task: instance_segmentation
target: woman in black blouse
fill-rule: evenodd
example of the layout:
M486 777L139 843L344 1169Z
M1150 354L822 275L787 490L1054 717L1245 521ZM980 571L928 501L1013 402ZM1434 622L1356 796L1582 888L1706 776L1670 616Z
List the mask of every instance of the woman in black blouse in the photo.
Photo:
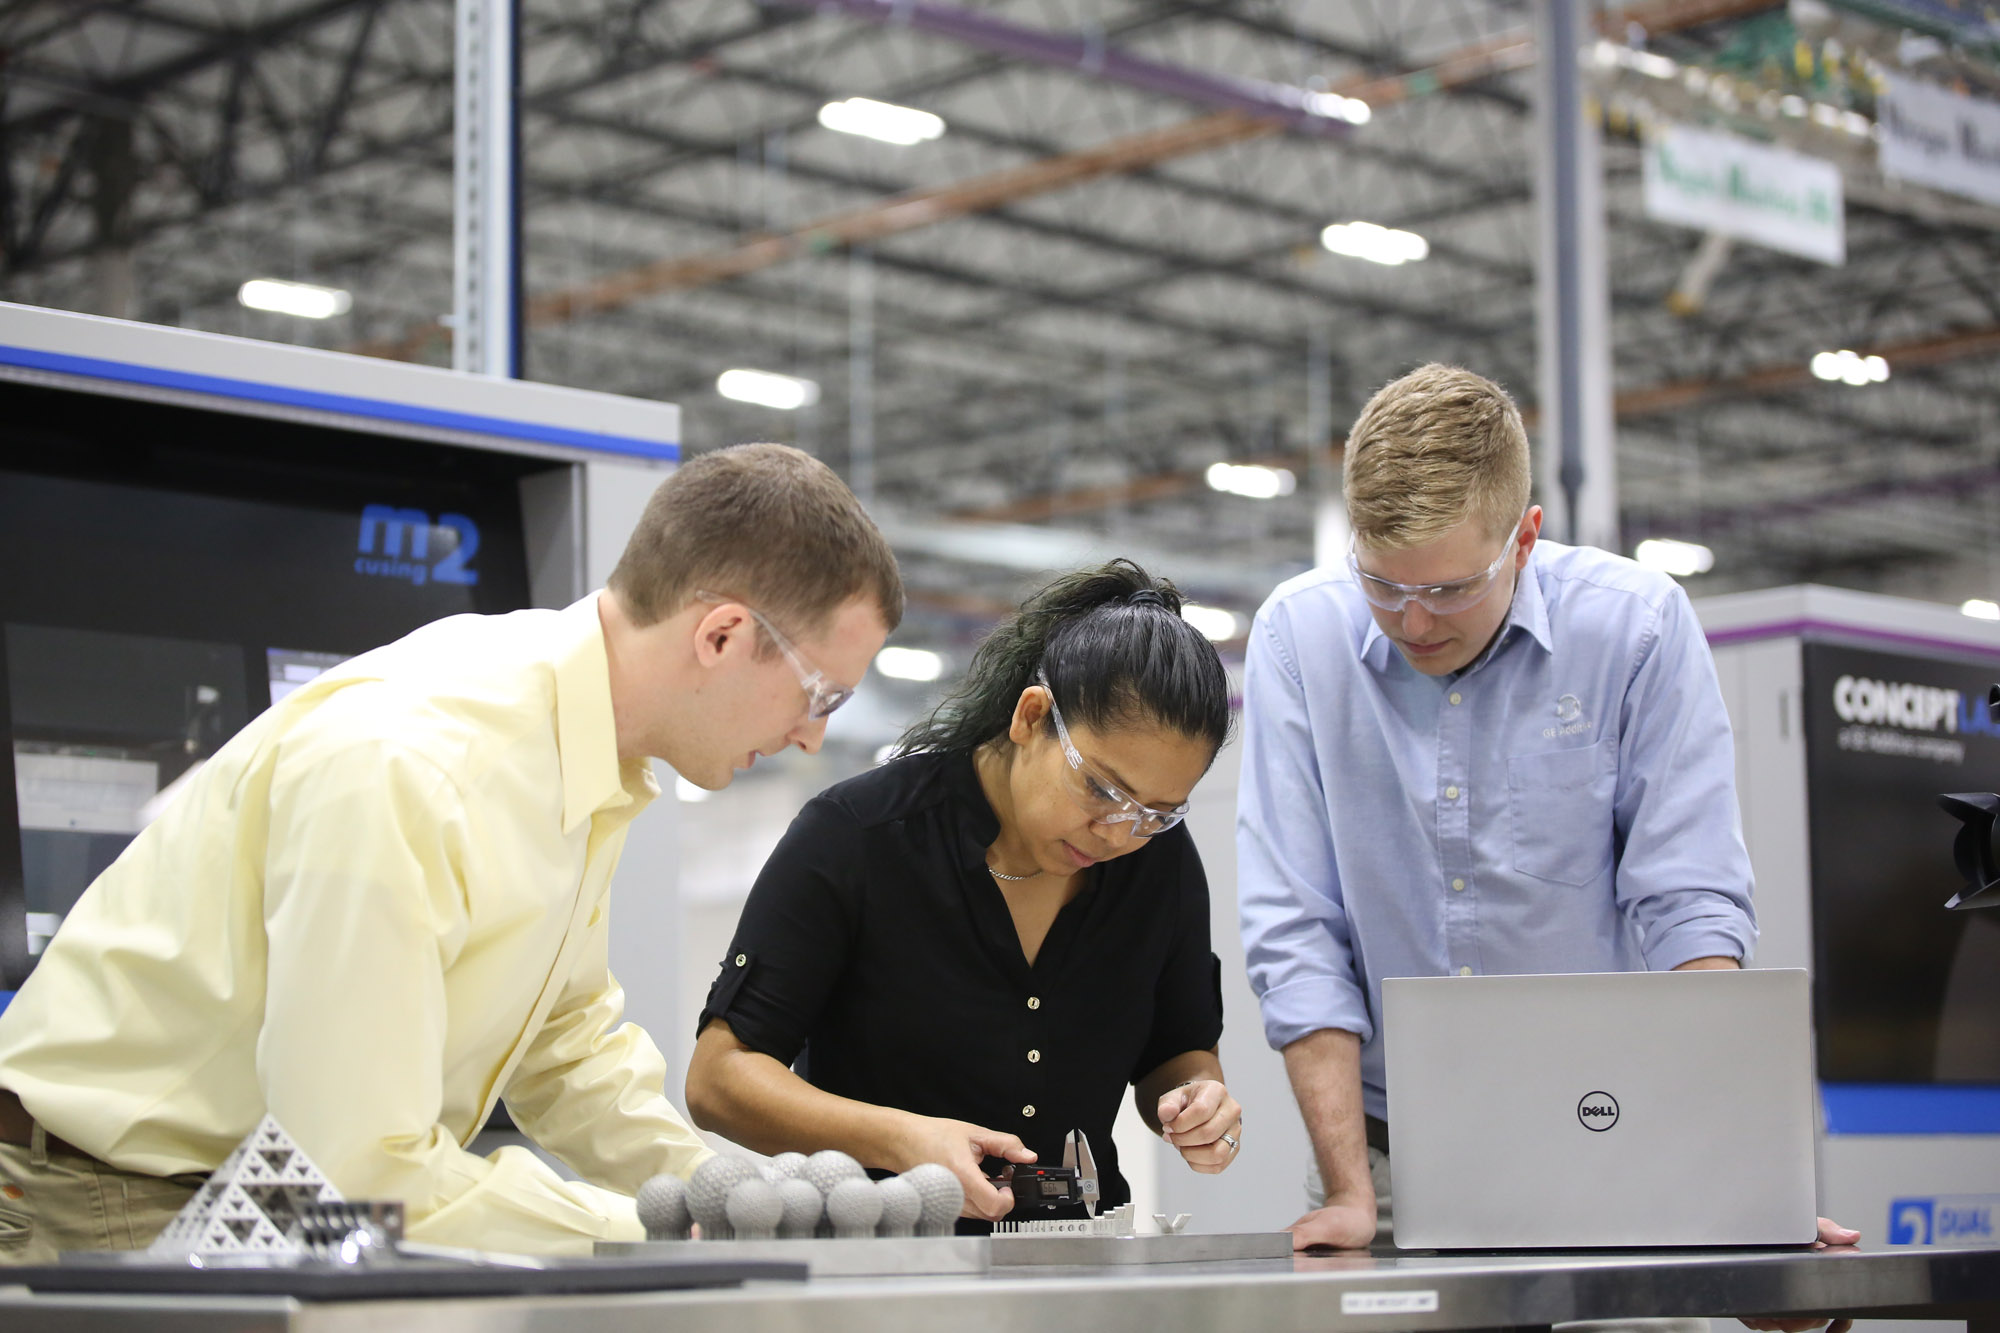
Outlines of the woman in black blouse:
M843 1149L869 1166L898 1172L923 1161L945 1163L966 1185L966 1216L997 1220L1015 1207L1010 1191L989 1184L981 1159L1056 1162L1072 1128L1088 1135L1105 1207L1129 1200L1110 1131L1128 1083L1140 1114L1199 1172L1218 1173L1232 1161L1241 1138L1241 1109L1226 1090L1215 1050L1223 1022L1205 876L1182 819L1188 798L1230 730L1227 681L1214 647L1179 616L1179 592L1123 560L1063 577L1038 593L983 641L961 686L901 741L899 758L823 792L803 809L759 875L704 1011L685 1093L695 1122L760 1151Z

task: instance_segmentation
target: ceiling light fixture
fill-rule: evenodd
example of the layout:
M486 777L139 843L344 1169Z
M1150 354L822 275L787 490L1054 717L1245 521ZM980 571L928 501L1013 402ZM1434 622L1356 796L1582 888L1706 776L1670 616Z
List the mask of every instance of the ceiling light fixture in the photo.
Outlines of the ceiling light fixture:
M1180 616L1211 642L1226 642L1238 638L1243 633L1241 617L1228 609L1193 603L1183 603Z
M1663 55L1627 48L1628 52L1624 59L1626 66L1644 75L1662 80L1670 80L1678 75L1680 68L1677 62Z
M818 403L820 396L820 387L815 381L771 372L741 368L724 371L718 378L716 384L717 391L727 398L780 410L794 410Z
M1708 572L1714 567L1714 554L1711 548L1699 544L1670 539L1650 539L1639 542L1633 557L1642 565L1676 577L1688 577Z
M1973 618L1991 621L2000 621L2000 602L1977 598L1965 600L1960 607L1962 614Z
M1828 381L1839 381L1856 386L1885 382L1890 376L1889 364L1879 355L1862 355L1848 349L1836 351L1823 351L1814 355L1810 362L1811 373L1818 378Z
M1607 68L1621 66L1656 79L1671 79L1680 73L1681 66L1671 58L1634 47L1600 39L1594 48L1597 65Z
M1426 258L1429 252L1428 242L1417 234L1362 221L1329 225L1321 233L1321 244L1333 253L1385 265L1394 266Z
M888 646L880 650L874 662L876 670L884 676L901 680L924 682L936 681L944 673L945 661L941 654L928 650L898 646Z
M1302 99L1303 108L1310 114L1331 119L1338 119L1357 126L1367 124L1372 118L1372 109L1366 102L1331 92L1307 92Z
M860 97L851 97L843 101L824 104L818 114L819 123L828 129L902 146L909 146L939 138L946 128L944 120L933 113Z
M311 319L326 319L346 313L352 306L351 294L345 290L310 284L270 279L251 279L239 286L238 299L247 308Z
M1296 490L1297 480L1295 474L1288 469L1249 464L1241 465L1219 462L1208 467L1205 475L1208 486L1218 491L1256 499L1270 499L1292 494Z

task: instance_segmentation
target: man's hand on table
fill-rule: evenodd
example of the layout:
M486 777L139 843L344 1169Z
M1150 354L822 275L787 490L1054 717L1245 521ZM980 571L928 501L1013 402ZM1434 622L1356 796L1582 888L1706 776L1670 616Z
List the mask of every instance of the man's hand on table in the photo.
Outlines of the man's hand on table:
M1236 1156L1242 1133L1242 1108L1219 1080L1197 1080L1168 1091L1159 1098L1156 1113L1164 1138L1197 1173L1216 1174L1227 1168Z
M1826 1218L1822 1217L1817 1219L1818 1235L1814 1248L1847 1247L1857 1244L1862 1234L1857 1230L1845 1227Z
M1739 1321L1745 1326L1760 1333L1806 1333L1830 1322L1824 1319L1802 1318L1746 1318ZM1813 1248L1843 1247L1855 1245L1862 1234L1823 1217L1818 1219L1818 1238ZM1847 1333L1854 1321L1847 1317L1831 1320L1828 1333Z
M1368 1204L1331 1203L1296 1220L1288 1229L1293 1236L1295 1252L1317 1247L1350 1250L1367 1248L1375 1237L1377 1221L1372 1199Z

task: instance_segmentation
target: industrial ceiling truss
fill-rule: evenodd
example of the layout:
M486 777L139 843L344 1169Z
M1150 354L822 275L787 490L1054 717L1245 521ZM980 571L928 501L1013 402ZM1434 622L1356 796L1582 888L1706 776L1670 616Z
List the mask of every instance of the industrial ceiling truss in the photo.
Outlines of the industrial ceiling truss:
M1283 571L1306 566L1344 425L1376 385L1424 360L1452 360L1497 377L1536 410L1531 5L1507 0L831 0L523 0L527 374L540 379L680 401L692 450L758 437L794 440L846 471L903 537L920 613L956 617L1015 596L1045 538L1048 565L1090 550L1152 553L1204 598L1247 612ZM1867 130L1881 61L1990 97L2000 81L1979 43L1885 29L1880 16L1724 0L1659 0L1619 7L1586 60L1604 140L1622 505L1627 542L1663 535L1710 544L1717 568L1691 586L1716 590L1808 579L1954 599L2000 592L2000 208L1884 180ZM451 355L452 0L0 0L0 297L448 365ZM1846 185L1846 262L1837 268L1650 220L1640 190L1644 137L1666 122L1720 127L1836 162ZM936 115L942 136L902 147L824 127L821 108L856 96ZM351 292L351 312L319 323L244 309L236 288L253 276L314 282ZM1427 256L1392 267L1328 252L1320 230L1354 220L1417 234ZM716 377L737 367L813 380L818 401L793 413L722 398ZM1203 479L1219 460L1287 467L1297 489L1269 501L1216 492ZM1890 380L1857 388L1809 373L1814 353L1843 348L1887 358ZM1804 116L1774 111L1788 95L1832 108Z

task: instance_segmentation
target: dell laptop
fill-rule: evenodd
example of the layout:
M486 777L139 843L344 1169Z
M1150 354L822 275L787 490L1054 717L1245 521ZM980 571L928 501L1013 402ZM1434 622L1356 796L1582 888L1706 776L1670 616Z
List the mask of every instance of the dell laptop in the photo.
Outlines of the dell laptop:
M1770 1245L1808 1244L1817 1237L1809 986L1803 969L1569 975L1391 978L1382 985L1395 1244L1401 1248L1448 1249Z

